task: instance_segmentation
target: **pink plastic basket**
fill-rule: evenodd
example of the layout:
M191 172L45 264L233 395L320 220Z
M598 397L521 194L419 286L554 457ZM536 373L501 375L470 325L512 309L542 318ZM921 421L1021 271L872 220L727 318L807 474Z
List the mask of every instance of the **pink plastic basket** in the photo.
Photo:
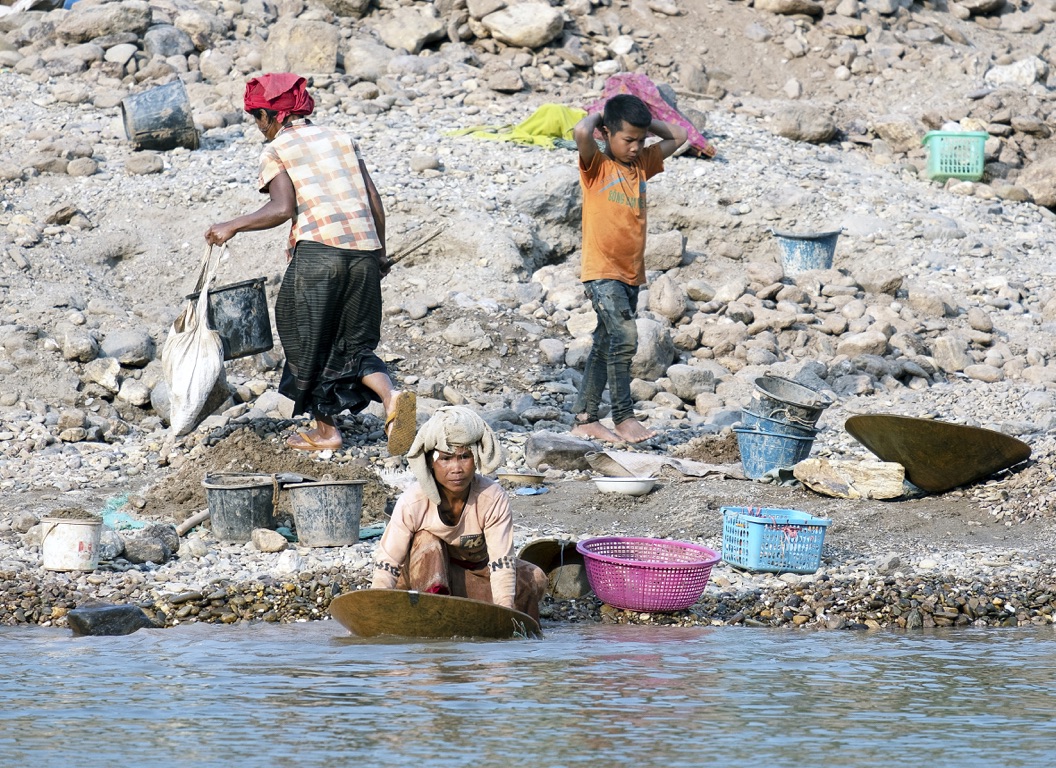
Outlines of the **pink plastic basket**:
M599 537L578 542L576 548L583 556L589 583L600 600L617 608L639 611L666 612L683 610L693 605L701 596L707 584L713 566L721 559L719 553L705 547L691 543L647 538L617 537Z

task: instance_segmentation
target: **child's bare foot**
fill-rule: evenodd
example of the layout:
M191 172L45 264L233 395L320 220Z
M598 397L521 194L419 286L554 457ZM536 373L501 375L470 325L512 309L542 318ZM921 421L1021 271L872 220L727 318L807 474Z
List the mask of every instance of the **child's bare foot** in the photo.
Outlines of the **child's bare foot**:
M571 432L572 435L583 438L613 443L620 442L621 438L598 421L582 421L577 418L576 423Z
M614 431L620 440L630 443L639 443L657 436L655 431L648 429L634 418L632 417L616 425Z

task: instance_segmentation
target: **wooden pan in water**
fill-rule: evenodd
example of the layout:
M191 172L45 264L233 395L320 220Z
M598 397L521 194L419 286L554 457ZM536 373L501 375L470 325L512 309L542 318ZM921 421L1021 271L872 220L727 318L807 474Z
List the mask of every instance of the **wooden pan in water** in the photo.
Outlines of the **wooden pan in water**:
M1028 459L1031 452L1030 446L1020 440L996 431L934 420L882 414L853 415L845 423L846 431L882 460L901 464L905 469L907 479L919 488L932 493L941 493L956 487L977 481Z
M518 637L542 637L539 624L526 614L494 604L466 598L400 590L367 589L345 593L333 599L329 609L334 618L352 633L362 637L385 635L413 638L451 638L456 637L500 639Z

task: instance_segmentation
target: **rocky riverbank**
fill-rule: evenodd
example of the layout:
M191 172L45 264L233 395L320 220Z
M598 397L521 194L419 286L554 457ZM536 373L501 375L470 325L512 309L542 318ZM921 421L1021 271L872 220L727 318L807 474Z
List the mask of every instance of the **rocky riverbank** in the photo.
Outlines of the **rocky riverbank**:
M576 600L546 599L542 608L543 623L593 621L671 625L733 625L822 629L918 629L926 627L1001 627L1052 624L1056 618L1056 564L1051 557L1040 560L1019 557L1019 552L986 550L904 563L894 554L873 562L844 562L830 547L822 570L810 576L748 574L722 564L716 567L702 599L688 611L652 614L618 610L603 604L592 595ZM0 572L0 625L65 626L69 610L98 603L138 605L160 627L193 622L228 624L251 621L288 622L326 619L332 597L369 584L371 543L333 550L290 549L280 554L265 554L247 546L221 545L205 531L184 541L176 558L162 565L135 566L119 558L88 574L53 573L42 570L33 548L11 542L16 537L5 533L0 546L20 551L25 568ZM704 541L719 549L722 541Z
M520 541L543 536L654 535L720 545L718 510L723 504L790 506L832 518L821 572L807 577L749 576L720 565L701 603L688 613L644 619L585 600L548 605L551 618L809 626L1001 625L1052 622L1052 430L1056 423L1056 278L1047 259L1056 244L1052 51L1039 44L1052 22L1053 4L856 2L542 3L532 17L502 2L261 3L80 0L68 11L41 0L0 5L0 98L17 108L0 113L0 529L0 623L63 624L64 612L91 599L140 604L160 622L321 619L332 594L366 584L371 544L328 550L226 545L204 530L181 539L120 529L108 537L111 557L92 575L43 572L33 531L38 519L58 509L115 510L153 526L176 525L205 506L200 482L207 472L293 472L368 480L364 525L380 522L398 490L402 461L385 455L377 410L343 420L344 448L315 458L289 454L281 438L297 421L275 392L282 349L227 364L228 396L196 432L169 444L158 350L191 285L204 229L261 203L254 186L260 139L239 112L243 81L262 69L290 68L312 75L319 120L348 129L358 139L389 214L390 251L438 233L386 277L383 354L402 384L417 390L423 418L445 402L475 407L500 432L512 466L544 470L549 494L515 499ZM450 136L454 129L515 124L545 102L585 107L600 97L606 77L623 70L647 73L720 150L714 161L678 156L650 185L649 286L641 297L634 391L642 418L663 435L636 450L708 461L729 459L730 434L758 374L797 376L836 400L821 420L814 456L849 461L871 456L842 429L847 415L878 412L934 418L999 430L1031 445L1031 461L974 485L937 496L883 502L837 500L756 483L669 478L641 501L596 494L578 458L541 460L528 448L533 436L568 432L571 403L594 321L577 280L579 198L574 153ZM122 98L176 80L184 83L202 142L197 150L135 151L124 133ZM949 124L988 132L983 179L929 182L923 134ZM272 298L281 280L283 232L240 235L220 271L225 283L263 275ZM842 228L833 270L786 275L771 230L815 231Z

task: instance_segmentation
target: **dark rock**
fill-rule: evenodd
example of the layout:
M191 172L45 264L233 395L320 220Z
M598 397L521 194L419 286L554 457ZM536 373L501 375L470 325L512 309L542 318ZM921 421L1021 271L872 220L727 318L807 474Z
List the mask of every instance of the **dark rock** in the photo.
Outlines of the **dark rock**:
M124 556L130 563L139 564L150 562L157 564L165 562L168 558L167 549L159 539L151 538L138 535L124 539Z
M174 525L168 524L153 524L142 529L144 534L161 540L171 556L179 552L180 544L180 538Z
M117 605L99 604L74 609L68 612L67 617L70 628L76 636L114 636L127 635L143 628L161 628L155 623L139 607L132 605Z
M539 432L531 435L525 445L525 458L527 465L536 470L543 463L552 468L568 471L585 471L589 469L589 464L586 459L586 454L598 449L593 443L570 435L551 432Z
M146 527L132 536L124 539L124 556L130 563L139 564L148 562L163 563L172 557L179 549L179 537L173 525L154 524Z

